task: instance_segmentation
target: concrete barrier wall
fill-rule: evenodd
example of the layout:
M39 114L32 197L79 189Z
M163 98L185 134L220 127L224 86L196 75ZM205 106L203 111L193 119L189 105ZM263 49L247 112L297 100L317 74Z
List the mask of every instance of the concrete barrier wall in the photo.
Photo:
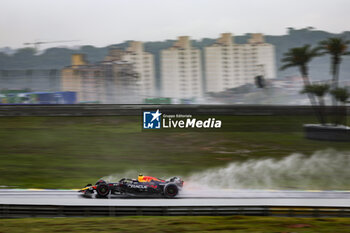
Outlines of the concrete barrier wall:
M118 115L141 116L142 110L145 109L154 109L152 110L160 109L160 111L165 110L169 113L183 113L203 115L284 115L313 115L315 110L310 106L278 106L258 105L254 106L248 105L105 105L97 104L95 105L0 105L0 116L109 116ZM332 107L327 107L326 111L330 113L336 110ZM348 107L346 112L350 113L350 107Z
M10 205L0 204L0 218L37 217L79 217L102 216L216 216L235 215L258 216L275 216L298 217L350 217L350 207L331 207L287 206L90 206L36 205Z

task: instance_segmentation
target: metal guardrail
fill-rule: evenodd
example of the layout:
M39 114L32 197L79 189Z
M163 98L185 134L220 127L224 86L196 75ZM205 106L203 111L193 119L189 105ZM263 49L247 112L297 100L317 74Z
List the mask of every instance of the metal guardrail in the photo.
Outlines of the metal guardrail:
M10 205L2 204L0 207L0 218L42 217L80 217L103 216L217 216L234 215L257 216L272 216L307 217L350 217L350 207L322 207L290 206L74 206L52 205Z
M275 115L313 115L315 110L310 106L288 106L266 105L166 105L134 104L123 104L119 105L113 104L76 104L74 105L0 105L0 116L111 116L116 115L141 116L142 109L156 109L165 110L169 113L186 113L196 115ZM327 106L325 110L327 112L334 112L335 108L331 106ZM347 107L347 112L350 112L350 107Z

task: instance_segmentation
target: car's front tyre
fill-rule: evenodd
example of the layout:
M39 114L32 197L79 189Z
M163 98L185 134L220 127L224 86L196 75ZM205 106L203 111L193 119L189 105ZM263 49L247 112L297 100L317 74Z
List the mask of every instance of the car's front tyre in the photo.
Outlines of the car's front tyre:
M107 197L110 191L109 187L107 183L99 183L96 188L97 196L98 197L103 198Z

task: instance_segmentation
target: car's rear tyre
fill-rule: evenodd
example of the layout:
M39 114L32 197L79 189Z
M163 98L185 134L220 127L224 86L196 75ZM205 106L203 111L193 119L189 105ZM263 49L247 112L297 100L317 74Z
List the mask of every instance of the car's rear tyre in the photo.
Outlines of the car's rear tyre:
M176 196L178 194L179 190L176 184L170 183L168 184L164 187L164 196L168 198L172 198Z
M109 187L106 183L101 183L96 187L96 191L98 195L98 197L99 197L103 198L108 196L109 192L110 192Z

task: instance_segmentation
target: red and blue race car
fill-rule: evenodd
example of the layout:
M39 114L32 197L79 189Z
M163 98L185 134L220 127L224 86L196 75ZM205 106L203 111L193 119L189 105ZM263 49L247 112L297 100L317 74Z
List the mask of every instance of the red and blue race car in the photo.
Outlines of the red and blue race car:
M132 179L124 178L119 181L115 183L102 180L98 180L95 185L89 184L80 190L79 191L85 196L90 196L96 194L96 198L105 198L111 195L134 196L159 196L168 198L172 198L178 195L179 191L182 189L184 181L178 177L173 177L165 180L156 178L155 177L139 175L137 179Z

